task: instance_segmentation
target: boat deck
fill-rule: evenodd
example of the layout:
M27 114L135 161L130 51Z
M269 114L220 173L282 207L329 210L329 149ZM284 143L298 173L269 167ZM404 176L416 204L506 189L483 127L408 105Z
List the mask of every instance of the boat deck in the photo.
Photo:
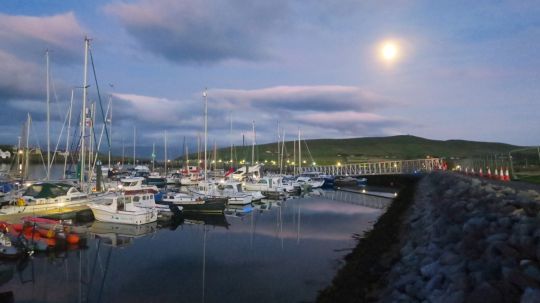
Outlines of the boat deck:
M69 217L70 214L74 215L79 212L86 210L89 210L89 207L85 205L78 205L74 206L70 206L47 210L35 212L31 212L14 214L4 215L0 215L0 221L4 221L11 224L16 223L21 223L21 218L29 216L35 216L42 217L47 216L60 215Z

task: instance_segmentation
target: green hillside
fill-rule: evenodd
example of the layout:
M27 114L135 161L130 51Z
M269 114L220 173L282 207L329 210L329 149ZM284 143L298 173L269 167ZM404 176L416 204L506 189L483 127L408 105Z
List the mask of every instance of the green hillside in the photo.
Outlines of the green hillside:
M381 159L417 159L429 156L434 157L457 158L483 157L487 155L507 153L521 147L508 144L459 140L433 140L407 135L398 136L357 138L347 139L319 139L302 141L302 156L307 162L311 162L308 151L309 150L316 164L327 164L339 162L345 163ZM256 157L260 161L269 161L277 159L277 147L276 143L256 145ZM236 147L236 159L250 161L251 157L251 146L243 148ZM293 155L293 141L288 141L285 146L286 153L292 162ZM227 160L230 156L230 149L224 148L217 151L219 156Z

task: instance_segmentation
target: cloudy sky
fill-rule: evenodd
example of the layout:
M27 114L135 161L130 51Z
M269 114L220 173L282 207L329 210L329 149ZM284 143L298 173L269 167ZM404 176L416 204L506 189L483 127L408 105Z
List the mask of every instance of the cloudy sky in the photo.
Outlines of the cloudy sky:
M249 139L252 120L256 125L258 142L275 141L278 120L290 140L300 127L306 139L410 134L435 139L462 139L503 142L524 145L537 145L540 134L539 104L536 100L540 92L540 4L536 1L399 1L322 0L318 1L185 0L75 1L10 0L1 2L0 11L0 143L16 143L26 114L30 113L34 122L32 141L44 144L46 84L45 50L50 49L52 132L57 136L65 120L71 93L74 86L74 120L79 118L82 96L84 40L85 35L91 38L91 49L104 106L110 96L113 101L113 145L132 144L133 125L137 127L137 140L141 145L162 144L165 129L172 149L180 149L184 135L191 141L203 130L203 89L208 88L209 114L209 140L229 145L229 120L232 115L234 144L241 144L243 132ZM398 58L391 64L380 59L380 44L390 39L399 46ZM93 74L89 72L91 100L98 100Z

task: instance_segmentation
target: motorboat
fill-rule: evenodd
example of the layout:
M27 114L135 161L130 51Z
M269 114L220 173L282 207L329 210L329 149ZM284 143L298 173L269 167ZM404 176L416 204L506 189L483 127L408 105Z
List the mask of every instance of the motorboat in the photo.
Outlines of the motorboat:
M9 204L5 205L0 208L0 214L29 213L57 209L64 207L87 204L91 201L88 195L79 191L74 185L66 183L46 182L37 182L39 183L30 184L19 196L15 196L14 200L10 201Z
M136 206L133 201L132 197L126 197L122 195L115 195L103 199L100 203L89 203L88 205L92 211L96 220L104 222L137 225L145 224L157 221L158 217L158 208L148 208Z
M293 186L289 185L284 185L283 182L282 177L267 177L262 178L257 181L253 182L246 182L243 187L248 191L260 191L264 194L265 193L281 193L294 192L295 190Z
M203 182L205 181L199 183L197 187L191 190L194 195L203 197L205 196L226 198L228 200L228 204L239 205L245 205L251 203L253 200L253 196L249 193L243 192L241 183L237 182L221 182L217 183L211 182Z
M140 177L131 177L127 178L120 179L120 183L118 186L118 190L124 193L124 195L130 195L142 193L148 193L155 194L159 192L157 186L143 184L146 178Z
M323 182L321 186L319 187L326 187L326 188L330 187L330 188L334 186L334 180L335 180L334 176L322 174L318 172L304 172L298 177L306 177L311 178L310 186L311 184L312 188L319 188L318 184L321 180Z
M133 177L129 178L121 179L121 183L119 186L120 191L126 199L131 199L135 206L145 208L157 208L160 214L166 214L171 212L171 209L167 206L159 204L156 204L156 199L155 195L158 194L158 190L156 186L147 185L143 184L144 178L140 177Z
M226 198L205 197L200 195L195 195L187 193L181 192L176 193L169 193L164 195L160 204L172 206L173 210L177 211L188 212L215 213L223 213L227 202Z
M151 173L146 177L146 184L151 186L155 186L159 188L162 188L166 186L167 184L167 178L162 176L155 172Z
M186 175L180 179L180 185L187 186L197 185L202 179L203 181L203 177L198 171L196 172L190 172Z
M167 180L167 185L180 185L181 183L182 176L180 173L174 172L176 173L172 173L166 178Z
M312 188L321 188L324 184L325 180L322 178L302 174L296 178L296 182L302 185L308 185Z

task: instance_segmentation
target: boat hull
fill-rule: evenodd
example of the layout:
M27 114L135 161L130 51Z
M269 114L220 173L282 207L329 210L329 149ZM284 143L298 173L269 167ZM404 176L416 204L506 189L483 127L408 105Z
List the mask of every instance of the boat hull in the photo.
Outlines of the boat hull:
M141 225L157 221L158 215L157 210L148 210L141 212L136 213L132 212L124 211L113 212L99 207L94 205L89 205L93 213L96 220L103 222L123 224L137 225Z
M209 198L200 202L172 201L164 201L160 203L165 204L171 205L173 208L177 208L176 213L184 212L191 212L206 213L210 214L213 213L218 214L222 214L226 207L227 199L225 198Z

